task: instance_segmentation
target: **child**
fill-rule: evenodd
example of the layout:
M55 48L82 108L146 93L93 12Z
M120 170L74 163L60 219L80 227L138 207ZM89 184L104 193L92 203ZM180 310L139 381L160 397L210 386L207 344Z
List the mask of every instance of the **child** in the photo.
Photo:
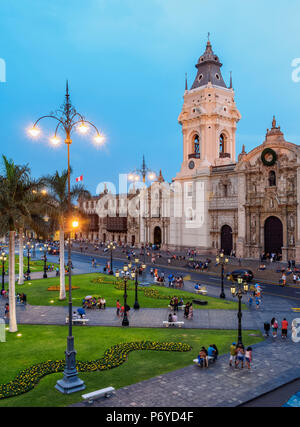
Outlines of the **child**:
M237 348L237 355L235 364L235 368L238 368L239 366L240 361L241 363L241 368L243 369L244 362L245 356L244 346L241 343Z
M248 369L250 369L250 364L252 361L252 348L250 347L248 347L245 354L246 366L247 364Z
M235 365L236 359L236 344L234 341L230 347L230 355L229 366L232 366L232 363L233 361Z

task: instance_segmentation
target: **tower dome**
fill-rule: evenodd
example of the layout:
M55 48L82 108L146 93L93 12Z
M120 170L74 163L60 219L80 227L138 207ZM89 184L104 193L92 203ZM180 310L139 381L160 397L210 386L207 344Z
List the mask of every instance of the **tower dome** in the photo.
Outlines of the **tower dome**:
M214 54L210 40L208 40L205 52L199 59L197 64L195 65L198 70L197 75L191 89L195 89L199 87L206 86L210 82L212 85L227 88L222 76L221 71L222 64L220 61L218 56Z

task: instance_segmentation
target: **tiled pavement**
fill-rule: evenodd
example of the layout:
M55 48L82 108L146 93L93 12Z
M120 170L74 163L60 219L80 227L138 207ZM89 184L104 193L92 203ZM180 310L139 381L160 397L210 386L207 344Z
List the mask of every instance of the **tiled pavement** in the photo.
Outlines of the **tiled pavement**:
M227 355L221 356L216 363L208 368L200 368L194 365L178 370L117 390L113 396L108 399L101 399L94 402L91 406L100 407L217 407L235 407L300 377L300 344L294 344L290 340L281 343L281 337L274 341L270 337L266 342L253 346L253 361L251 369L237 369L229 367ZM84 403L79 403L72 406L85 406L90 404Z

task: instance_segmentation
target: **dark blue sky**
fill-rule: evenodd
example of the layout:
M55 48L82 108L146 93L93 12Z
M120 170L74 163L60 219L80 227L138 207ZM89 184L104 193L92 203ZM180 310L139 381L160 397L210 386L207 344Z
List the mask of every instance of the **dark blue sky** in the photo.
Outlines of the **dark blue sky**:
M157 171L161 168L166 179L171 180L179 170L182 158L182 143L181 128L177 121L182 106L186 71L190 87L196 74L195 64L205 48L208 31L215 52L224 64L222 69L224 80L228 82L231 69L237 104L242 116L237 135L237 154L245 143L247 151L263 142L266 130L270 126L274 113L288 141L300 144L300 84L292 81L292 59L300 57L300 5L298 0L280 1L198 0L0 0L0 57L6 61L6 83L0 83L0 130L1 152L18 163L30 163L34 177L66 168L66 147L54 149L46 142L55 123L45 122L42 127L44 134L38 141L27 138L26 129L40 116L58 108L64 100L65 80L69 80L72 101L79 112L95 123L107 136L105 148L96 149L88 137L74 137L71 152L74 177L84 174L84 182L90 191L95 193L97 184L102 181L118 182L118 174L128 172L140 165L144 153L148 165Z

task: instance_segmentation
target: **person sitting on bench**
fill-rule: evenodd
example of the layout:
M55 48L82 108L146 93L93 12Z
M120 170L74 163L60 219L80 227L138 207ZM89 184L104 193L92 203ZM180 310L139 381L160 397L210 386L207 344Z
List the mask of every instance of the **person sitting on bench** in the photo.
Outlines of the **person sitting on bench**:
M208 355L211 359L212 357L214 362L217 358L216 350L213 345L210 345L207 350Z
M206 351L205 347L202 347L199 353L198 358L198 362L201 367L205 366L206 367L208 368L208 358L207 349Z
M178 320L178 318L175 312L174 312L172 316L172 322L177 322Z

